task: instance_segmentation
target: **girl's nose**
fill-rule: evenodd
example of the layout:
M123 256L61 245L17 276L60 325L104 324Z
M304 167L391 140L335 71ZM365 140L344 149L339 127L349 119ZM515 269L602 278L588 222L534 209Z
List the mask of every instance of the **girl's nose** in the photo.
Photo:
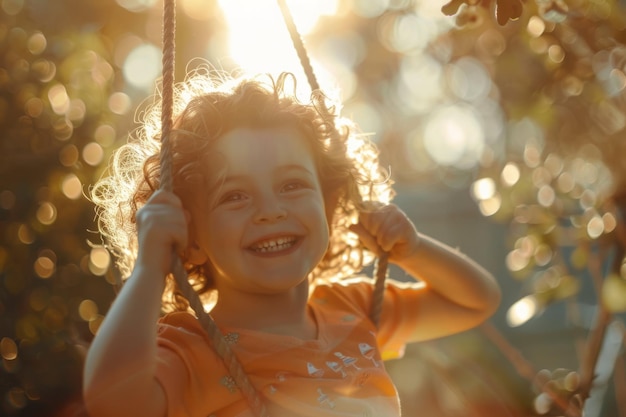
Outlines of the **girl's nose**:
M254 216L254 221L258 223L271 223L285 219L287 216L287 212L282 203L277 198L273 197L267 197L258 200L257 210Z

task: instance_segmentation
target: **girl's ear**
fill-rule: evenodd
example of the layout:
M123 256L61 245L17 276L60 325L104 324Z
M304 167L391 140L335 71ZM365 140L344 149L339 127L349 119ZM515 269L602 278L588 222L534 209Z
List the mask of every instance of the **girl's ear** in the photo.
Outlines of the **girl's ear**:
M323 194L325 208L325 212L327 220L329 227L332 227L334 214L335 214L335 210L338 204L341 193L338 189L332 192L328 192Z
M188 229L189 243L186 249L185 254L185 261L194 265L201 265L205 264L208 260L207 256L195 240L194 226L191 214L188 210L184 209L184 213L187 221Z
M208 258L204 252L194 240L188 247L186 252L187 256L186 261L194 265L204 265L208 260Z

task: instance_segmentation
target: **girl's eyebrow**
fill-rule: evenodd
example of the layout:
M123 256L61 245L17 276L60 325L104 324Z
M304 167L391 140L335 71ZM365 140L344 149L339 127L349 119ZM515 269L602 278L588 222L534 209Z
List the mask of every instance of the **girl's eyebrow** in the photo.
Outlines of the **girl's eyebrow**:
M232 174L221 175L209 188L209 193L212 193L224 187L229 184L236 183L243 183L250 180L250 174L240 174L236 173ZM299 164L287 164L276 167L274 171L276 174L281 175L287 174L291 172L297 172L312 178L316 178L316 174L309 169Z
M306 174L307 175L313 177L315 177L315 173L310 170L302 165L298 164L285 164L287 165L282 165L276 168L277 173L287 173L291 171L295 171Z
M302 173L315 178L315 173L310 170L302 165L298 164L286 164L278 166L274 170L274 174L285 174L293 171ZM250 175L245 173L241 174L236 173L232 174L227 174L221 177L219 184L223 186L228 183L237 182L243 182L249 179Z

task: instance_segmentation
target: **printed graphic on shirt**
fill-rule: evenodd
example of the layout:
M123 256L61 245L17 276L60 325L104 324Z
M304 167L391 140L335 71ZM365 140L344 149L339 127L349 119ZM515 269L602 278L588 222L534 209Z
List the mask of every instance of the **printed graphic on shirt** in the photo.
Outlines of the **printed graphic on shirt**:
M351 322L355 320L356 318L353 314L349 314L344 316L340 319L344 322Z
M361 369L356 364L358 359L353 357L347 356L343 354L340 352L334 352L334 355L341 359L343 363L344 367L351 367L357 370L357 371Z
M347 377L347 373L343 370L343 366L338 363L339 362L331 361L327 361L326 364L330 369L337 373L340 373L342 377L343 378Z
M230 393L235 393L237 390L237 386L235 380L229 375L225 376L223 376L220 380L220 384L225 387L227 388Z
M324 375L324 371L323 370L316 367L311 362L307 362L307 370L309 375L311 376L318 377L318 378L323 376Z
M335 404L326 393L325 394L321 388L317 388L317 392L319 395L317 399L317 400L320 405L327 406L332 409L335 407Z
M375 365L373 366L379 367L380 363L380 362L375 359L375 355L376 351L372 346L367 343L359 343L359 348L361 355L365 358L370 360Z

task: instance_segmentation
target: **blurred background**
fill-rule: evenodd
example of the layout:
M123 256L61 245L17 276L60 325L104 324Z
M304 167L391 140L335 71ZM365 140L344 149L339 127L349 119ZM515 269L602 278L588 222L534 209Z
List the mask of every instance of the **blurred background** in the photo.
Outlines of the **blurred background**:
M397 204L404 208L420 229L476 259L496 276L505 294L500 310L485 326L455 336L408 347L405 358L386 363L400 390L404 416L577 416L626 417L626 370L623 347L626 288L624 209L626 202L626 2L614 0L293 0L288 2L322 88L343 101L342 113L356 120L378 145L398 188ZM86 349L115 295L113 263L96 230L94 208L85 195L104 171L112 153L135 127L143 104L152 99L161 71L161 1L155 0L0 0L0 416L83 416L80 397L82 363ZM176 79L206 61L219 69L268 72L293 71L299 78L303 99L310 91L275 0L178 0Z

